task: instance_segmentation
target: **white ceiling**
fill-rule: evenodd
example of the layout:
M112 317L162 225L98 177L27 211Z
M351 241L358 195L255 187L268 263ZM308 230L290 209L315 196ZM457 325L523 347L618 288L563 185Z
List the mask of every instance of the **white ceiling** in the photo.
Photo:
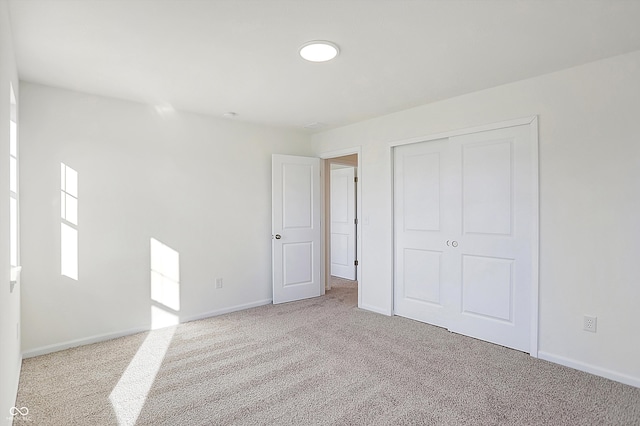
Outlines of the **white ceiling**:
M22 80L156 105L169 104L175 108L219 117L227 111L238 112L237 120L299 128L313 122L325 123L327 129L442 99L507 83L640 49L640 1L626 0L469 0L465 1L445 0L340 0L9 0L19 74ZM339 44L342 53L332 63L307 63L298 56L299 46L312 39L327 39Z

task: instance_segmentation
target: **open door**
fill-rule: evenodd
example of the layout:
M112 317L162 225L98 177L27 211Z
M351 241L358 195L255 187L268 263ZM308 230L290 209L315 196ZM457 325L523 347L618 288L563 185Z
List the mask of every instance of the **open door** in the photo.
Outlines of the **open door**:
M356 192L355 167L349 167L333 166L339 168L331 170L330 189L331 229L331 275L349 280L356 280L356 267L355 263L356 257Z
M273 276L273 304L281 303L320 296L322 287L321 278L321 257L320 160L315 158L273 154L272 159L272 254Z

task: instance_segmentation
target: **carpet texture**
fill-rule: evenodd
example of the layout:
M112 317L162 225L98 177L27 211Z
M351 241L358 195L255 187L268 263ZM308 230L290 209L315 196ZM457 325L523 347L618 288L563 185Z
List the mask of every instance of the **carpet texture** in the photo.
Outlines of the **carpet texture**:
M343 425L532 425L640 425L640 389L543 361L517 351L451 333L446 330L398 317L387 317L357 309L356 283L340 280L322 297L274 306L270 305L23 360L17 407L29 407L28 415L14 417L14 425L229 425L311 425L320 424Z

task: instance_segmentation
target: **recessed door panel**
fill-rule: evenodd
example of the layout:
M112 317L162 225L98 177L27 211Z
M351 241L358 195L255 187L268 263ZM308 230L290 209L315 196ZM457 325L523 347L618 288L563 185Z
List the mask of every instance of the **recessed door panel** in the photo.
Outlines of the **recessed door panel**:
M440 276L441 252L425 250L404 249L404 297L410 299L421 302L425 302L440 305L440 287L441 283Z
M349 185L353 185L353 180L349 181L349 174L339 170L332 171L330 186L331 184L331 219L333 223L346 224L349 220L349 205L348 201L350 197L348 193Z
M409 230L438 231L440 227L440 152L422 154L405 154L403 159L404 166L402 172L404 176L403 196L404 204L404 229Z
M463 223L465 233L474 233L504 235L510 235L512 223L512 144L510 140L467 145L462 147L463 163Z
M313 261L313 242L299 242L299 243L282 244L283 254L283 263L284 275L283 286L287 286L303 284L307 284L312 281Z
M332 264L344 266L348 266L349 262L349 235L344 234L332 233L331 236L331 254Z
M313 166L304 164L282 164L283 188L283 218L282 229L308 228L312 227L313 221L313 200L314 194L313 185Z
M462 312L466 314L473 314L508 322L512 322L513 278L513 259L507 259L478 256L464 255L462 261Z

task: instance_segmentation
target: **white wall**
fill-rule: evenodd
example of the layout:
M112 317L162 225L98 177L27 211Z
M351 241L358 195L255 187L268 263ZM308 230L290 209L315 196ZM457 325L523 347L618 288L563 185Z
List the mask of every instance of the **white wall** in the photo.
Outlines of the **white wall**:
M22 197L23 323L23 350L26 356L54 350L65 346L148 328L150 323L150 238L154 238L180 252L181 316L182 321L241 307L271 302L271 153L302 155L309 152L309 138L306 134L263 127L179 112L160 114L153 107L62 90L23 82L21 88ZM79 172L79 280L75 281L60 275L60 165L61 161ZM223 277L223 289L215 289L216 277Z
M640 386L640 341L636 320L640 298L640 142L638 127L640 112L640 55L640 51L543 76L423 106L314 135L314 149L317 154L362 145L362 166L359 172L362 184L362 295L363 307L388 314L392 312L392 207L391 142L534 115L539 115L540 171L540 252L539 355L544 358ZM598 329L596 335L582 330L583 314L598 316Z
M9 218L9 132L10 106L10 84L13 84L14 92L18 96L19 86L11 36L7 2L0 2L0 161L2 173L0 173L0 236L0 414L0 423L11 424L11 420L8 414L10 409L15 403L21 362L20 337L17 332L17 325L20 320L20 309L21 285L15 285L12 292L10 283Z

